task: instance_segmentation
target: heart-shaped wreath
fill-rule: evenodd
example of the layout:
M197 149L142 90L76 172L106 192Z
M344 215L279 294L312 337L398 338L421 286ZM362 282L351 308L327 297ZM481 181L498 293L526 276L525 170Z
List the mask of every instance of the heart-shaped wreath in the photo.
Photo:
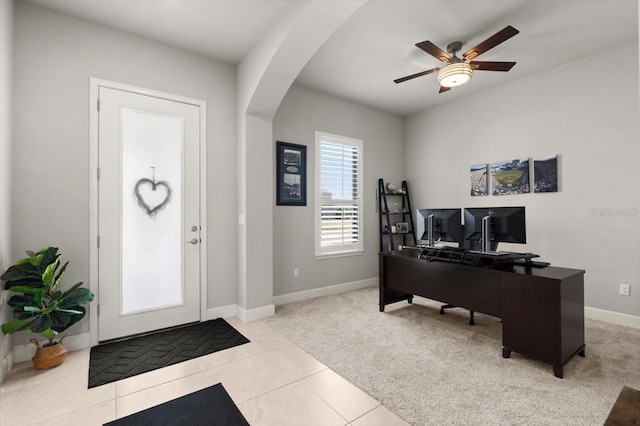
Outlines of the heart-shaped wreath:
M134 191L138 205L152 218L156 216L169 202L171 197L171 189L168 183L163 181L154 181L150 179L143 178L136 183Z

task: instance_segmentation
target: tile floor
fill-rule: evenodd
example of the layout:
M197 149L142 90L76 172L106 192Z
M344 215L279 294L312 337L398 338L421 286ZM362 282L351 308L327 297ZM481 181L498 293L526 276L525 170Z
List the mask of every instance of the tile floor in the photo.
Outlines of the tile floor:
M1 426L26 425L99 425L221 382L248 421L253 426L315 426L379 426L399 426L408 424L378 402L296 346L263 322L243 323L234 317L226 320L248 338L250 343L92 389L87 389L89 349L69 353L63 365L50 370L36 371L30 362L16 364L8 376L0 385L0 422ZM35 393L39 401L35 410L33 403Z

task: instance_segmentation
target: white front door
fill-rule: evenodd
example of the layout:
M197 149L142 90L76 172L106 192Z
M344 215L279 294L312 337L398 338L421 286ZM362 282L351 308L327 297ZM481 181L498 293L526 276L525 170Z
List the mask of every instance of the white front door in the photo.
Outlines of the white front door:
M199 177L200 111L198 106L100 86L98 121L98 163L99 168L98 191L98 279L99 295L98 340L103 341L200 320L200 181Z

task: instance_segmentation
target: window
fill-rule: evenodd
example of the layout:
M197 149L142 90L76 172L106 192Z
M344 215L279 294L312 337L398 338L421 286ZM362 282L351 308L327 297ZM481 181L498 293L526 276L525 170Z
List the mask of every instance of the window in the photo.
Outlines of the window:
M316 132L315 178L316 182L315 200L316 218L315 252L316 256L335 256L353 254L361 254L363 250L362 229L363 220L362 213L362 141L356 139Z

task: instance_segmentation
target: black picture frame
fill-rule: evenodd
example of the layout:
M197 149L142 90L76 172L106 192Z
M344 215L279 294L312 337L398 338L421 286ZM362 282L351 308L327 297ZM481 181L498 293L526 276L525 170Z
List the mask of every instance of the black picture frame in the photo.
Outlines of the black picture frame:
M408 234L409 232L409 227L408 222L398 222L394 225L396 225L396 233L401 234Z
M277 177L276 190L276 204L286 206L306 206L307 202L307 190L306 179L307 171L306 146L281 141L277 141L276 146Z

